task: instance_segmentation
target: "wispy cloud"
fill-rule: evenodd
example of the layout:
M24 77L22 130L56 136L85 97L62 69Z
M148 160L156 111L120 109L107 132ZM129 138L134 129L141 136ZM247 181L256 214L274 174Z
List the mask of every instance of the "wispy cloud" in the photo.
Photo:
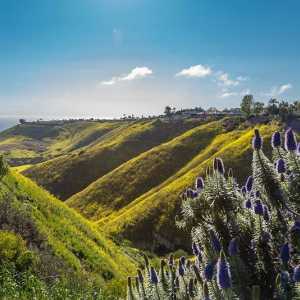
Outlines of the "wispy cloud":
M101 84L104 85L113 85L121 81L132 81L132 80L144 78L153 74L153 72L150 68L146 67L137 67L133 69L129 72L130 73L121 76L113 77L109 80L105 81L101 81Z
M283 94L289 90L293 88L292 84L288 83L286 84L284 84L279 86L275 86L271 88L270 92L264 94L267 96L271 97L275 97Z
M227 87L226 89L225 87L222 91L221 96L220 94L219 98L227 98L231 97L238 96L242 97L251 93L250 89L245 89L239 92L233 91L228 91Z
M212 74L212 70L210 67L199 64L200 65L195 65L188 68L182 70L175 75L176 76L181 76L189 78L193 77L202 78L206 77Z
M228 87L233 87L239 85L239 84L241 80L235 79L230 79L229 74L224 72L217 72L216 75L218 82L222 85Z

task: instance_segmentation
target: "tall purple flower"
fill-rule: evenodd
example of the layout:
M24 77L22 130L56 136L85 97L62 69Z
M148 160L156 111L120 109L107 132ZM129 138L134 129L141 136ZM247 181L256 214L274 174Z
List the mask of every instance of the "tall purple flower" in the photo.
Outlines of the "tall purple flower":
M181 256L179 260L179 262L183 265L185 265L186 259L184 256Z
M296 151L297 149L297 143L296 138L292 129L290 127L285 133L285 149L288 151Z
M225 171L224 165L222 159L220 158L215 158L214 161L213 166L215 171L217 171L221 174L224 175Z
M183 265L180 261L179 264L178 271L179 275L183 277L184 276L185 270Z
M254 210L255 214L259 215L263 215L263 206L261 200L260 201L259 199L255 201L254 204Z
M232 284L231 277L230 267L225 256L224 252L222 251L219 258L217 265L217 282L220 289L226 289L231 288Z
M230 240L228 248L228 254L231 256L236 256L238 253L238 243L236 238L234 238Z
M151 266L150 271L150 280L152 284L158 284L158 277L155 269Z
M252 203L250 198L249 198L245 200L244 205L246 209L251 209L252 207Z
M287 263L290 259L290 247L288 243L286 243L281 247L280 252L280 257L283 263Z
M276 148L281 146L281 137L280 132L277 131L273 133L271 141L271 144L273 148Z
M196 180L195 184L195 188L198 190L202 190L204 187L204 181L202 177L197 177Z
M212 248L218 253L221 251L221 246L220 242L218 238L213 230L210 230L210 236Z
M263 142L262 137L261 137L258 129L255 129L254 134L255 132L255 134L252 141L252 146L254 150L260 150L262 148L262 144Z
M210 262L205 266L203 274L205 279L207 280L205 281L211 281L213 277L215 264L214 262Z
M300 283L300 265L299 265L294 268L293 277L294 281L298 283L299 281Z
M193 253L196 257L197 256L200 254L200 250L198 244L194 242L193 241L192 246Z
M281 158L277 160L276 165L276 169L279 174L285 173L286 171L286 166L285 161Z
M253 185L253 181L254 181L252 176L249 176L247 179L245 186L247 191L247 192L251 192Z

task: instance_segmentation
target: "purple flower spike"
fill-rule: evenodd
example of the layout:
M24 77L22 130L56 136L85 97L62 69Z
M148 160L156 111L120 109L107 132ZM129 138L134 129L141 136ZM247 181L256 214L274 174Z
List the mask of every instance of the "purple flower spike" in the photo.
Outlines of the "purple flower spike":
M280 257L283 263L288 263L288 262L290 259L290 247L288 243L286 243L281 247L280 252Z
M260 200L256 200L254 204L254 210L255 214L259 215L263 215L263 206L261 201Z
M285 173L286 171L286 165L284 160L282 159L278 159L276 163L276 169L279 174Z
M217 265L217 282L220 289L224 289L231 288L232 284L231 277L230 267L226 259L224 252L222 251L219 259Z
M180 261L179 265L178 270L179 275L183 277L185 272L184 267Z
M196 189L201 191L204 187L204 181L202 177L197 177L195 184L195 187Z
M156 271L152 266L150 269L150 279L151 283L156 284L158 284L158 277Z
M254 181L252 176L249 176L247 179L246 184L245 184L247 192L251 192L253 185L253 181Z
M211 244L213 249L218 253L221 251L221 246L220 242L218 238L213 230L210 231Z
M205 279L207 280L205 281L211 281L213 277L214 270L215 264L212 262L209 263L205 266L203 274Z
M214 160L213 167L214 165L214 170L219 172L220 174L224 175L225 171L224 165L222 159L220 158L215 158Z
M246 209L251 209L252 207L252 203L250 198L249 198L245 201L244 205Z
M198 243L193 242L192 245L193 254L196 256L198 256L200 254L200 250L198 245L196 244Z
M296 138L292 129L290 128L286 131L285 136L285 149L288 151L296 151L297 149L297 143Z
M271 144L273 148L276 148L281 146L281 137L280 132L277 131L273 133L271 141Z
M300 265L299 265L295 267L294 270L293 277L294 281L298 283L299 281L300 283Z
M297 148L297 155L300 156L300 143L298 143Z
M238 245L237 240L238 239L235 238L231 239L231 240L228 247L228 254L231 256L236 256L238 253Z
M254 150L260 150L262 148L262 144L263 142L262 137L261 137L258 129L255 129L255 136L253 138L252 142L252 146Z

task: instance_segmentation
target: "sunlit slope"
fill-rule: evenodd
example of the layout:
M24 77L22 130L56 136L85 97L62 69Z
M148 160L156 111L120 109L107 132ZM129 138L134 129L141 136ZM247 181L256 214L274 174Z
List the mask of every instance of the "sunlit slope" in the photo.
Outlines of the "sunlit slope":
M30 250L34 252L38 259L36 260L35 271L44 278L49 278L58 274L68 277L68 274L97 281L103 284L107 281L113 279L119 279L134 267L133 263L116 245L99 233L95 226L90 223L63 203L49 194L30 180L12 171L0 183L0 207L1 229L9 230L20 234L27 243Z
M91 184L87 188L68 199L67 204L77 210L90 219L96 220L122 208L135 199L161 183L178 171L182 167L186 165L199 151L204 150L217 135L224 131L223 121L210 122L210 123L198 126L184 133L168 142L155 147L128 161Z
M0 133L0 153L5 155L6 157L12 165L17 165L40 162L60 155L65 154L77 149L87 146L96 140L102 137L111 130L119 126L121 122L104 122L82 121L74 121L70 122L56 121L58 122L30 123L20 124L15 126Z
M86 148L82 151L74 152L29 168L25 172L26 176L33 178L36 182L44 187L60 198L65 199L79 192L85 188L91 183L119 166L123 163L150 149L199 124L199 121L195 122L188 121L164 122L157 120L153 121L141 121L126 123L109 132L103 139Z
M180 203L180 194L189 186L193 184L196 176L205 174L206 170L211 164L214 157L222 157L227 168L232 168L234 172L238 173L240 178L246 177L249 172L249 166L245 166L243 162L250 158L252 153L250 141L253 135L253 128L241 131L234 131L217 136L213 141L190 162L173 176L158 186L133 201L121 210L97 222L100 226L115 235L124 237L130 240L139 246L149 248L158 251L162 249L171 249L179 246L186 247L186 235L182 234L175 226L175 216L178 211ZM269 137L275 126L260 126L261 132L263 136Z

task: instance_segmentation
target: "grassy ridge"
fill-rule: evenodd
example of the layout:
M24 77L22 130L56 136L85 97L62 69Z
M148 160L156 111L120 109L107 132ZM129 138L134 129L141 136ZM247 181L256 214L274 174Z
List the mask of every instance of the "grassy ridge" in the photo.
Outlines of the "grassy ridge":
M65 154L88 145L100 138L111 130L119 126L119 122L102 122L80 121L75 121L71 123L59 123L55 124L49 123L33 123L19 124L0 133L0 153L4 153L12 165L18 165L28 163L34 163L46 160L60 155Z
M67 200L67 204L86 216L92 220L96 220L122 208L138 197L154 187L157 186L175 173L195 156L201 150L205 149L214 137L224 131L223 125L223 121L210 122L210 123L198 126L188 131L166 143L162 144L151 149L128 161L91 184L85 189Z
M167 249L177 248L176 246L184 246L185 242L185 237L178 232L174 224L174 220L180 201L180 193L188 186L192 185L197 175L203 175L211 164L214 157L222 157L226 167L230 166L234 171L238 172L240 177L243 178L249 173L248 167L243 167L243 163L251 154L251 149L250 141L253 134L253 129L247 129L242 131L235 131L219 135L213 140L209 146L205 149L180 171L165 182L136 199L119 211L109 216L109 218L104 218L98 222L99 226L103 227L111 233L115 235L127 238L139 246L160 251L156 247L162 247L162 245ZM261 132L263 136L269 136L274 130L274 126L260 126ZM158 245L152 242L158 239ZM143 231L143 235L138 234Z
M160 144L199 124L199 121L195 122L188 121L168 122L163 122L157 120L153 121L141 121L128 123L124 123L108 133L104 138L79 152L74 152L32 167L26 170L24 174L32 178L39 184L57 196L62 199L67 199L72 195L81 191L94 181L116 168L123 163L131 159L155 146Z
M36 255L37 259L34 267L34 271L43 278L49 278L57 276L65 278L67 281L69 277L77 278L81 282L94 282L100 286L102 286L109 281L119 281L128 271L133 270L134 266L133 262L122 250L98 232L97 228L63 203L49 194L30 180L19 174L12 171L0 182L0 218L1 230L8 230L20 234L26 242L29 249Z

